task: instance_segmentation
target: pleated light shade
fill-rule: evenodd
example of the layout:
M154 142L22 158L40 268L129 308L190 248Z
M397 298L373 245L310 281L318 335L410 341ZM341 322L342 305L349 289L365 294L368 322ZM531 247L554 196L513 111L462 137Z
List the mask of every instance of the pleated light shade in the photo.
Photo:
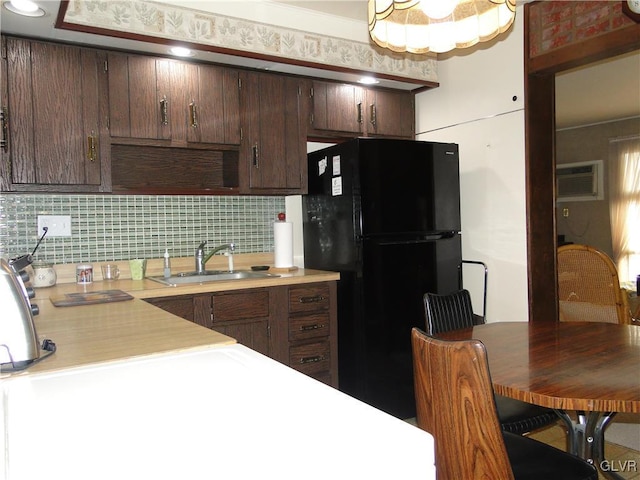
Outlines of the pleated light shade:
M407 52L421 54L429 52L442 53L457 48L466 48L481 42L487 41L508 30L515 18L516 0L369 0L368 7L369 29L371 38L378 45L396 52Z

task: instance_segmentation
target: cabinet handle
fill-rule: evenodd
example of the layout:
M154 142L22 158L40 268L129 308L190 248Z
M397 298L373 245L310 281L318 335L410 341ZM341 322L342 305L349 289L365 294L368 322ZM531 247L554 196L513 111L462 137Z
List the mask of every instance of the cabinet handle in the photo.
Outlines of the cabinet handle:
M321 329L325 327L325 325L323 324L314 324L312 325L306 325L300 326L300 331L309 331Z
M8 152L8 129L7 108L3 106L0 110L0 127L1 131L0 146L5 153Z
M315 296L299 297L299 303L316 303L325 300L325 297L322 295L319 295Z
M307 357L302 357L300 360L300 364L304 364L315 363L325 360L325 356L323 355L315 355L317 356Z
M87 159L92 162L97 160L97 139L93 131L92 132L87 138L88 147L87 154Z
M362 104L361 102L357 104L357 121L360 125L362 122Z
M376 108L375 104L371 104L373 105L370 105L370 122L374 127L376 124Z
M165 95L163 97L160 101L161 125L168 125L168 101Z
M197 113L197 108L196 103L192 101L189 105L190 121L190 126L194 128L198 128Z
M253 165L255 168L259 168L259 154L258 145L257 143L252 147Z

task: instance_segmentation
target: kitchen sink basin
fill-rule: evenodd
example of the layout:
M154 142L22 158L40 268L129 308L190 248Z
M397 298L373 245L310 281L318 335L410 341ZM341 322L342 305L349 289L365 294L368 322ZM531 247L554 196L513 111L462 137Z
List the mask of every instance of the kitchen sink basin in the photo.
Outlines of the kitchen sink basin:
M281 276L265 272L236 270L232 271L210 270L202 273L190 272L180 273L167 278L159 276L151 277L147 277L151 280L167 285L174 286L188 284L209 283L207 282L247 279L274 278Z

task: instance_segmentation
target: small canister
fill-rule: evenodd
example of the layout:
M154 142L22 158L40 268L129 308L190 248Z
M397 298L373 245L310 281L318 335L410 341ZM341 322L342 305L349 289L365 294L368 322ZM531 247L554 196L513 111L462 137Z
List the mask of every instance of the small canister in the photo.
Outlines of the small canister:
M47 262L41 261L37 261L32 264L32 266L34 273L32 281L33 288L37 288L50 287L56 285L57 275L55 269L53 268L53 264Z
M76 278L77 284L91 284L93 281L93 266L90 264L80 264L76 266Z

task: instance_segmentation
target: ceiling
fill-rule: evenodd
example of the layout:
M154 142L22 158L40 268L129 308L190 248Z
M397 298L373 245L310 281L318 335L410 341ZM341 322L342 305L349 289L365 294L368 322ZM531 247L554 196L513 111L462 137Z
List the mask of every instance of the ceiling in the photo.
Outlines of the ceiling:
M565 72L556 76L556 112L558 128L567 128L624 118L640 116L640 52L635 52L594 64ZM37 19L17 16L2 7L0 28L3 33L14 34L114 48L164 54L164 47L160 45L57 29L54 26L60 0L36 0L49 14ZM367 29L367 0L334 0L330 1L300 0L262 0L286 5L304 11L320 13L362 22L362 28ZM259 60L220 54L209 53L204 60L220 63L292 73L353 82L358 79L358 75L275 63ZM381 84L392 88L413 89L416 84L388 81Z
M640 52L636 51L565 72L556 75L556 125L559 129L604 122L616 119L620 119L640 116Z

